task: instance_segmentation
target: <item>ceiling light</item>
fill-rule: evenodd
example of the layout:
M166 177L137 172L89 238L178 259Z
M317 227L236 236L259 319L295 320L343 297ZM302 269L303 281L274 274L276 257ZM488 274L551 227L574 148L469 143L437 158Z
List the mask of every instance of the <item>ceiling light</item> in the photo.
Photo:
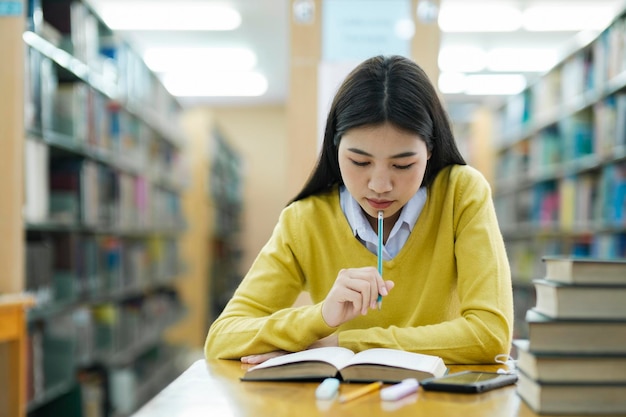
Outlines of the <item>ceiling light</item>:
M438 82L439 91L443 94L491 95L511 95L520 93L526 86L526 78L520 74L476 74L446 73L442 72L439 77Z
M208 4L201 2L166 2L131 1L127 2L101 2L97 9L104 22L113 30L234 30L241 24L241 17L238 11L230 7Z
M521 11L514 7L503 5L499 5L492 3L486 3L469 6L463 5L448 6L443 5L439 13L438 22L441 30L445 32L501 32L516 31L521 27L522 19Z
M520 74L474 74L470 75L466 75L466 83L465 94L472 95L512 95L520 93L526 86L526 78Z
M196 72L192 74L184 72L163 74L162 78L164 86L172 95L180 97L242 97L261 96L267 91L268 85L267 79L261 73L253 72L224 71L222 72Z
M154 72L174 72L193 68L194 71L202 71L229 70L246 71L254 68L257 61L256 56L252 50L245 48L194 48L169 47L165 48L149 48L144 51L143 56L146 65Z
M486 56L485 51L478 47L468 46L449 46L441 49L438 58L438 65L441 71L448 72L475 72L483 70L486 65Z
M613 8L608 6L594 5L585 6L569 4L566 7L554 5L540 5L528 7L524 12L522 20L524 29L531 31L569 31L592 30L600 30L605 28L611 21L615 15Z
M397 38L404 40L408 40L412 39L415 33L415 25L411 19L406 18L404 19L400 19L395 23L394 28L394 32Z
M439 91L443 94L460 94L464 92L466 87L466 82L464 73L448 72L442 72L439 76L438 81L438 85Z
M559 56L558 51L554 49L540 48L495 48L487 52L487 69L496 72L545 72L552 68L558 62Z

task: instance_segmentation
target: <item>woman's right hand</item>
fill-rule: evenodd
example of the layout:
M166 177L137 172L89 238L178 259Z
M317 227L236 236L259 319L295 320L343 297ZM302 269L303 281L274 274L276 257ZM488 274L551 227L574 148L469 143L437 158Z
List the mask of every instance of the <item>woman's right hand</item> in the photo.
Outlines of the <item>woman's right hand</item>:
M342 269L339 273L335 282L325 299L322 306L322 315L326 323L332 327L336 327L361 315L366 315L369 310L377 308L377 303L378 293L385 297L394 286L393 281L384 281L378 271L375 267L356 268Z

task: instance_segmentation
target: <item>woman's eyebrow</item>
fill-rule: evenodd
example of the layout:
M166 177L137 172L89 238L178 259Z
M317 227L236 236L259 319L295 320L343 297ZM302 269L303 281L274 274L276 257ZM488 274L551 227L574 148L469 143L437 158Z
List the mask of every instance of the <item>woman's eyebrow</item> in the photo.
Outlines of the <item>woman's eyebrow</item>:
M394 155L390 156L390 159L395 159L404 158L414 156L418 153L411 151L406 151L408 152L404 152ZM348 148L347 150L364 156L373 157L373 155L360 149L356 148Z

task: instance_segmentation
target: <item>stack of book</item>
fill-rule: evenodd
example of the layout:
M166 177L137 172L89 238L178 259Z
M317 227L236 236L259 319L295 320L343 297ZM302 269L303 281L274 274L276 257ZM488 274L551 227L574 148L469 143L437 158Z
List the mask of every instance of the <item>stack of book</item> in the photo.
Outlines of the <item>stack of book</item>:
M545 278L532 281L536 291L536 305L527 311L528 340L514 340L517 352L519 376L517 391L521 398L536 412L542 414L626 414L626 260L605 260L582 258L545 257L546 273Z

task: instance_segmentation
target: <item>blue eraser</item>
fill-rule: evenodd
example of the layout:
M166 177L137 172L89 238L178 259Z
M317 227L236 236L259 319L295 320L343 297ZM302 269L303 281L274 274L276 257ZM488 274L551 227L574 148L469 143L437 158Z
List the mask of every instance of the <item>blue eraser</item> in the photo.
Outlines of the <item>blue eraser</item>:
M324 400L332 399L337 393L339 388L340 382L337 378L326 378L316 389L315 395L317 399Z

